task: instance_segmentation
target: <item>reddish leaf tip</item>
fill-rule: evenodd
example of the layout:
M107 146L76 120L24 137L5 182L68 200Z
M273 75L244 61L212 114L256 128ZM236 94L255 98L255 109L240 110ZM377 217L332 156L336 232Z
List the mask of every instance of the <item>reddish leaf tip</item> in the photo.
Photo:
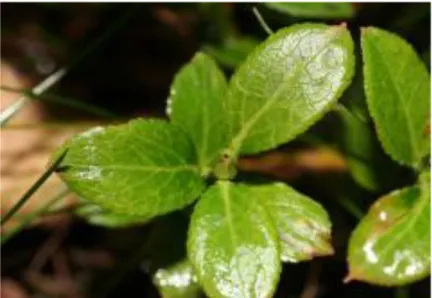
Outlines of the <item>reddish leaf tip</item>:
M355 280L356 280L355 276L354 276L350 273L348 273L348 275L344 277L343 282L345 284L346 284Z

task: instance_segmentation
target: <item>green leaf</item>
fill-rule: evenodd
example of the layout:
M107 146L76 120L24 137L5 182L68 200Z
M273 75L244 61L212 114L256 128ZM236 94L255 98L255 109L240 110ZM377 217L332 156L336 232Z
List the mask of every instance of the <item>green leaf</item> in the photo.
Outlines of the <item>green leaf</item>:
M344 26L329 26L318 24L302 24L283 29L271 36L251 53L247 59L231 79L225 109L228 114L230 129L231 143L229 147L234 157L238 154L249 154L271 149L294 138L320 119L332 106L348 85L352 77L354 64L353 51L353 44L349 33Z
M274 221L278 229L281 246L281 261L296 262L313 259L316 256L323 256L332 254L333 250L330 242L331 234L331 223L327 213L321 205L290 187L282 183L273 183L275 184L254 187L254 196L259 198L262 204L266 207Z
M349 270L347 280L359 280L379 285L392 286L403 285L423 278L430 273L430 183L422 179L420 186L414 186L395 191L380 199L372 206L368 213L361 221L354 231L349 242L348 254Z
M64 145L70 150L59 166L59 173L70 189L74 191L82 198L97 204L103 208L113 212L133 216L140 216L144 220L182 208L191 203L199 196L205 186L203 181L194 165L195 159L193 147L186 135L178 128L171 124L161 120L149 120L137 119L126 124L104 128L100 127L93 129L74 138Z
M105 227L110 228L120 228L132 226L146 223L148 221L145 217L144 219L140 217L114 213L106 210L95 204L87 204L75 210L75 214L76 214L84 219L89 223L93 225Z
M224 96L226 95L227 85L224 75L213 60L203 53L199 53L194 56L191 62L181 69L175 78L171 90L171 94L168 100L167 111L171 119L172 123L180 127L189 134L195 146L198 158L198 162L201 172L206 174L207 168L218 158L221 151L227 144L227 129L222 102Z
M207 295L211 297L271 297L278 281L281 268L277 231L273 222L264 207L260 204L252 188L246 185L236 184L226 181L220 181L209 189L198 202L192 216L188 238L188 256L196 271L197 276Z
M364 64L364 81L368 107L377 129L379 139L384 149L394 160L406 165L410 165L416 167L425 153L424 147L430 142L426 130L430 115L430 78L426 68L412 47L404 40L396 35L377 28L369 27L362 29L362 49Z
M307 3L285 2L286 3L269 2L264 4L270 8L278 11L284 13L297 17L313 18L328 19L344 19L353 17L354 13L353 3L344 3L340 2L328 3L321 2L319 3L315 3L311 2Z
M186 260L184 260L167 267L169 268L158 269L155 273L153 278L153 282L157 287L162 298L194 298L203 297L202 292L197 282L197 278L190 263Z

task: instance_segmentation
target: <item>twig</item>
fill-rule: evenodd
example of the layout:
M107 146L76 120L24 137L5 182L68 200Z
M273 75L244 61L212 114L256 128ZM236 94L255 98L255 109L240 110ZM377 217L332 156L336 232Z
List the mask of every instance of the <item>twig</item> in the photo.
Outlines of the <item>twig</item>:
M60 226L52 235L41 247L37 252L34 257L29 267L29 271L33 271L38 272L46 263L49 257L58 249L66 235L67 235L68 227Z
M319 276L322 270L322 264L317 261L313 261L315 262L311 262L310 267L308 278L305 284L305 286L300 296L300 298L312 298L317 297L317 295L319 287Z
M63 293L65 297L76 298L80 298L78 286L76 282L72 277L70 268L66 254L64 250L60 250L52 256L52 262L55 273L55 280L60 284L68 285L69 286L63 289Z

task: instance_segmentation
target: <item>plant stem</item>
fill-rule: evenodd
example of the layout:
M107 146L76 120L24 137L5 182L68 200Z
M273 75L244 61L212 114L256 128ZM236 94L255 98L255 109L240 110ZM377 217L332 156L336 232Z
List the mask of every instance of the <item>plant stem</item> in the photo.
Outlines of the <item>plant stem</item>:
M67 152L65 149L60 156L56 160L40 177L27 191L20 199L6 214L7 215L1 217L0 225L2 226L18 211L45 182L57 168L60 163L61 163Z
M95 42L92 44L71 62L70 65L59 69L50 75L48 77L33 88L32 88L30 93L34 96L39 96L50 88L62 79L69 71L90 54L93 52L115 32L122 25L131 17L133 13L137 10L134 4L133 9L129 10L121 17L107 29L107 31L97 38ZM1 112L0 117L0 127L3 127L29 100L29 98L22 94L16 101Z
M26 227L41 215L42 215L49 211L49 209L66 196L69 192L67 189L65 189L61 191L54 197L34 212L29 214L22 219L18 225L4 236L2 235L0 240L1 246L5 243L15 235Z
M253 12L259 23L264 31L269 35L273 34L274 33L273 31L268 25L265 21L264 19L256 7L254 6L252 9Z

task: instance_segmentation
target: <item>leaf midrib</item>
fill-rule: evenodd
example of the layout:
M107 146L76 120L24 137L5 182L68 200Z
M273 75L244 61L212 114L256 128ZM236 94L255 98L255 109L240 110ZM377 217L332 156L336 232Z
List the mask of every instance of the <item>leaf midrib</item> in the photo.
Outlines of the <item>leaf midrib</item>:
M226 218L231 240L231 246L234 252L236 245L237 247L237 239L234 227L234 225L231 212L231 206L229 189L229 185L227 182L223 182L220 184L221 190L221 195L223 199L224 207L224 211L226 215Z
M167 172L184 171L189 170L195 172L199 170L195 167L197 166L190 165L166 167L155 166L149 165L151 166L144 166L122 165L100 165L72 164L67 164L63 165L72 167L76 169L84 169L91 170L96 168L104 170L112 170L135 171L140 171L147 172L152 171Z

